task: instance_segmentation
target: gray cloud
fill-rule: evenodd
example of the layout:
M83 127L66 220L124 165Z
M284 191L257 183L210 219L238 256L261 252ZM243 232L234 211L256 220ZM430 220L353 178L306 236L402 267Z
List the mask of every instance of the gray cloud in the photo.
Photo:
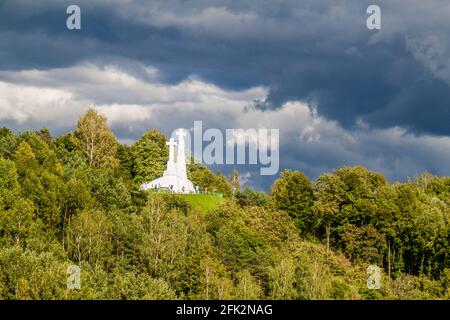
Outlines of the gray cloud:
M58 133L71 129L75 120L88 105L94 105L108 116L117 135L124 141L135 139L151 126L167 131L170 126L187 126L194 120L202 119L211 127L248 127L268 124L282 128L282 167L300 168L313 177L338 165L361 164L383 172L392 179L403 179L426 169L441 174L448 172L448 143L450 111L450 42L447 36L450 31L450 4L445 0L422 1L416 0L378 1L382 9L382 31L369 31L365 25L367 3L359 1L332 2L323 0L225 1L76 1L82 7L82 30L72 32L65 28L65 8L74 1L5 1L0 1L0 89L3 95L0 104L0 123L20 130L46 126ZM303 111L287 112L289 103L304 101L316 116L310 117ZM270 179L258 177L250 168L243 168L251 184L267 186ZM46 89L47 95L34 99L36 91ZM256 109L248 108L257 99Z

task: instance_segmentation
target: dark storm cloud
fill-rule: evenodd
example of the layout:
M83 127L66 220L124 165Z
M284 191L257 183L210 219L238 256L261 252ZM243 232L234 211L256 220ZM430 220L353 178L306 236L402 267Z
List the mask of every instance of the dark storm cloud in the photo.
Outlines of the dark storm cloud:
M189 76L194 75L225 90L242 90L259 86L268 87L268 96L255 103L256 108L270 112L278 110L288 101L306 101L322 119L327 119L348 133L323 135L319 143L300 143L290 128L282 127L281 168L303 169L311 178L340 165L361 164L383 172L391 179L403 179L426 169L444 175L449 169L447 152L439 156L439 146L447 146L449 141L421 140L420 135L446 136L450 134L450 65L450 18L450 4L446 0L351 1L299 0L195 1L132 1L108 0L88 1L0 0L0 71L41 70L75 67L86 62L100 66L115 65L145 82L152 82L144 67L151 66L158 70L157 81L163 84L178 84ZM75 98L99 104L149 104L148 96L126 92L122 90L82 83L86 79L75 74L55 75L41 84L58 87L55 81L67 82ZM68 31L65 26L66 9L69 4L80 4L82 11L82 31ZM382 29L374 32L366 28L366 7L374 2L382 7ZM148 127L147 123L136 124L132 130L126 123L114 123L113 128L121 139L135 139ZM35 117L32 122L0 122L21 130L46 125L46 119L40 120ZM18 84L36 84L34 78L27 79L3 72L0 79ZM190 121L197 117L219 128L212 112L182 116ZM261 177L248 168L253 184L266 186L274 178ZM169 114L150 124L165 128L173 117ZM57 134L69 128L65 123L51 127ZM404 128L402 135L388 131L393 127ZM222 126L235 125L234 120L224 121ZM356 142L345 141L346 134L353 136Z
M0 12L0 67L4 69L47 68L68 66L84 60L130 59L153 65L161 70L164 82L177 82L192 74L196 74L208 81L226 88L240 89L258 85L267 85L271 89L267 99L256 104L261 109L277 108L287 101L300 100L316 104L319 113L350 129L359 119L374 127L404 126L413 132L445 135L450 132L448 121L450 114L448 83L428 72L425 66L416 59L406 45L406 36L420 33L421 39L436 32L428 25L419 26L425 18L418 15L417 20L403 13L401 9L411 8L411 1L401 1L396 5L381 1L384 25L381 31L370 31L365 26L367 2L347 1L332 4L328 1L149 1L122 2L118 1L79 1L82 11L82 31L70 32L65 27L65 9L72 1L3 1ZM440 14L437 6L428 6L424 14ZM375 43L369 42L376 32L380 32L382 40ZM233 14L239 26L233 29Z

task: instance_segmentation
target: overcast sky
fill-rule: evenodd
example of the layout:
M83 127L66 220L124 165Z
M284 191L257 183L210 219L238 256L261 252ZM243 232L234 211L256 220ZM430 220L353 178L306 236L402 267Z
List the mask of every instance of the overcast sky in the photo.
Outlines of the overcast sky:
M450 0L345 1L303 0L248 0L170 1L110 0L86 1L0 0L0 125L19 131L48 127L55 136L72 130L79 116L91 105L107 116L114 133L122 143L131 143L152 127L161 130L167 135L178 127L191 128L194 120L203 120L203 128L280 128L280 168L299 169L312 178L342 165L361 165L382 173L392 181L403 181L426 170L437 175L450 175ZM240 166L241 179L248 186L267 190L276 176L260 176L258 166ZM66 27L66 9L72 3L81 7L82 30L69 31ZM382 12L382 30L368 30L366 9L371 4L380 5ZM220 166L222 172L229 173L233 166Z

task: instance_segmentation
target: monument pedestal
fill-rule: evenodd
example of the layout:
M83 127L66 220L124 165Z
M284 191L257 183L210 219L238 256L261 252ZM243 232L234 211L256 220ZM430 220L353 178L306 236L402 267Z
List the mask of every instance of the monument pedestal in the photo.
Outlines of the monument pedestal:
M142 184L140 188L143 190L157 189L167 190L176 193L195 193L196 191L192 182L187 178L186 167L184 138L186 134L183 129L179 129L176 133L178 137L178 143L172 138L166 143L169 147L169 159L165 170L162 177L156 179L150 182ZM175 162L175 156L174 147L178 144L177 159Z

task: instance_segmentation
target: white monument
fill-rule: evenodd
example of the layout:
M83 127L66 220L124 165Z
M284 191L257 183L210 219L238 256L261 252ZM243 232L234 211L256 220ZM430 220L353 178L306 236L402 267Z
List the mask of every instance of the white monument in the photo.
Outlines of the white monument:
M186 132L182 129L178 129L175 134L178 136L177 143L172 137L166 143L169 147L169 157L166 170L164 171L163 176L152 181L141 185L141 189L145 190L154 189L165 189L175 193L196 193L193 184L187 177L185 154L185 146L184 137L186 136ZM175 162L175 146L178 146L177 151L177 158Z

